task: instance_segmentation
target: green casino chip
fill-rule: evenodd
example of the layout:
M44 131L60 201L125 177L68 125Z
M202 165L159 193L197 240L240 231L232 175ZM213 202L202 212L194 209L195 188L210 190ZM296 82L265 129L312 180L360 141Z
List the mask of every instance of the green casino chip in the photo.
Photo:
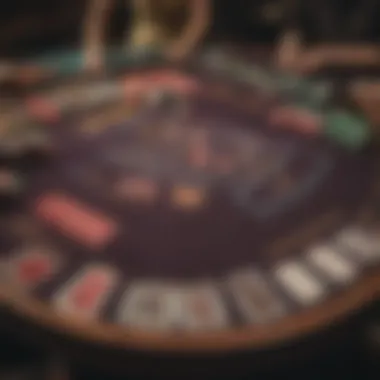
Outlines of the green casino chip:
M324 119L325 125L324 134L330 139L349 149L360 149L369 142L371 134L369 125L365 120L357 115L342 111L333 111L326 114Z

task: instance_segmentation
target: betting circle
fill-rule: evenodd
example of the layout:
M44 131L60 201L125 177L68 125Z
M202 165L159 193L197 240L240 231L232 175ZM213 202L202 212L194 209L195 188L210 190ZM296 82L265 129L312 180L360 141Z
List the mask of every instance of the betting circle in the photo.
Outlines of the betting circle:
M160 66L138 70L129 70L112 78L85 80L72 79L39 88L7 106L2 123L2 159L0 186L12 190L17 199L2 218L0 263L1 267L0 299L18 311L56 327L96 340L138 347L203 350L231 349L246 346L262 346L310 332L374 300L379 294L380 235L375 209L380 188L377 150L369 145L357 152L345 149L322 135L320 114L296 106L283 94L264 91L250 81L228 77L228 67L219 75L214 63L203 62L193 67L175 68ZM27 149L44 154L43 160L24 155Z

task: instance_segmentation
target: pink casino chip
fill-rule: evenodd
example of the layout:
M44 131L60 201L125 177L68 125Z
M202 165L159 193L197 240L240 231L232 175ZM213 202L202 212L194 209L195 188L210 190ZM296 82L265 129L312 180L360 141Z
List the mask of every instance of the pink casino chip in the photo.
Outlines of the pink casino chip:
M148 76L151 82L172 90L182 94L189 94L193 93L197 91L199 86L197 81L189 76L180 73L175 71L165 70L154 72Z
M197 91L199 87L197 81L190 77L174 71L166 70L159 70L148 74L134 74L125 78L124 87L127 96L140 96L150 91L157 89L163 89L186 95L191 94Z
M27 99L26 103L26 107L30 115L40 121L50 123L54 123L60 120L60 112L58 107L47 99L40 97L35 97Z
M81 203L77 200L65 195L57 193L50 193L40 198L36 203L36 214L46 222L52 225L59 230L65 235L93 249L101 249L111 241L117 233L118 229L117 223L112 219L93 210L89 207Z
M322 121L321 116L315 114L306 110L293 107L286 106L275 109L270 116L270 123L275 127L281 129L288 130L301 133L305 135L317 135L321 133L322 127Z

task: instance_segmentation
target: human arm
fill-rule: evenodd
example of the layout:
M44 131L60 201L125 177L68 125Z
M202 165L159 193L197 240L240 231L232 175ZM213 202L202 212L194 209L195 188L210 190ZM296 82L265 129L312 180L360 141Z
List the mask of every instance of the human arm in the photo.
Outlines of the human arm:
M276 66L284 70L290 70L293 68L303 49L301 18L301 4L296 0L289 0L285 3L284 16L284 24L276 46L275 56Z
M196 46L206 34L210 23L211 15L211 0L189 0L190 11L190 16L181 34L168 48L166 52L167 56L171 59L177 60L186 57Z
M102 67L104 62L104 47L105 43L106 27L110 12L113 4L113 0L89 0L87 8L83 28L84 66L89 69L98 69Z
M316 57L320 57L319 60L324 66L343 66L352 67L364 65L380 65L380 47L375 44L352 43L350 44L334 44L318 45L311 49L311 51Z

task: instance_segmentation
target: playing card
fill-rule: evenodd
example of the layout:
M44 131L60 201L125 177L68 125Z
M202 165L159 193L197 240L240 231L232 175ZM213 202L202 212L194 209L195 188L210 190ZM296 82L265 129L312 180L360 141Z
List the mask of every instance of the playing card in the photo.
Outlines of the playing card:
M85 319L93 319L97 318L102 309L105 305L109 296L116 285L118 280L118 274L113 268L99 264L89 264L76 274L57 292L53 298L53 302L57 310Z
M325 286L318 278L311 273L307 269L303 264L296 261L291 261L282 264L277 267L274 272L274 276L278 283L288 293L291 298L302 305L309 306L321 300L326 291Z
M80 243L95 249L101 249L106 245L114 238L118 231L118 225L113 219L94 210L88 206L83 204L78 200L60 193L48 193L36 200L35 205L35 211L38 217L42 218L46 222L52 225L64 234Z
M157 330L167 329L174 325L181 314L181 307L179 299L176 292L173 292L169 285L160 282L140 281L132 284L126 292L120 305L119 314L119 321L130 326L144 329Z
M346 228L337 235L336 240L337 244L360 261L366 263L370 263L377 262L380 258L380 235L378 231L367 230L364 228L356 226L352 226L347 228Z
M181 289L182 316L183 320L180 325L182 325L185 329L206 330L219 329L225 327L228 323L228 312L223 301L221 294L218 290L217 287L211 284L196 284L196 283L178 289Z
M7 278L18 287L26 290L30 290L52 278L57 272L62 265L57 253L48 247L38 246L34 246L32 247L25 247L20 250L12 252L7 263Z
M127 291L124 300L121 305L119 317L122 322L136 327L147 329L165 330L170 329L184 329L188 330L203 329L211 329L220 328L226 325L227 321L227 313L222 302L221 296L216 289L208 285L206 286L201 284L197 285L150 282L141 282L133 284L131 288Z
M227 281L227 287L231 292L240 311L244 320L253 323L265 323L270 322L282 316L286 313L286 308L285 304L269 284L264 275L257 270L245 270L231 275Z
M342 283L349 283L358 275L358 266L340 253L337 246L330 244L326 244L324 245L320 245L313 248L308 252L307 257L308 262L322 273L326 275L330 279L335 282Z

